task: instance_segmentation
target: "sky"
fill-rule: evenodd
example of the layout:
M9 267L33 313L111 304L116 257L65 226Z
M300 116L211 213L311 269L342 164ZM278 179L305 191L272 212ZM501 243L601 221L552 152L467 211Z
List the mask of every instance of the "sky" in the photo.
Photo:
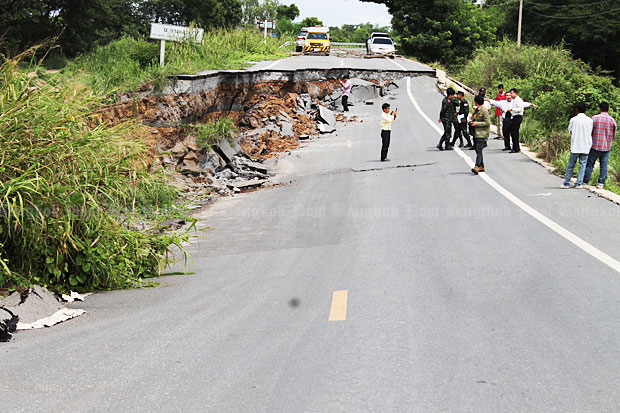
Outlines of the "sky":
M300 15L295 21L300 21L307 17L316 17L323 22L325 26L336 26L340 27L344 24L356 24L368 22L382 26L386 26L391 25L391 15L389 14L386 6L382 4L362 2L357 0L279 0L284 5L296 4L300 11Z

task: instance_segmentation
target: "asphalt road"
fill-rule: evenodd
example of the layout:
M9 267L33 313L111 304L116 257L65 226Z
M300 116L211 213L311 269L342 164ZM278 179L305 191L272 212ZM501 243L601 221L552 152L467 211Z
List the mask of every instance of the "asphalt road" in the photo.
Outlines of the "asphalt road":
M559 190L562 181L522 155L501 152L501 142L490 140L485 153L486 176L472 176L467 160L473 152L437 151L438 131L434 128L441 97L430 77L399 81L401 87L385 100L400 111L394 127L388 162L379 162L379 119L381 99L372 104L351 107L358 121L339 125L338 130L272 162L281 186L222 200L201 214L207 229L190 248L195 274L165 277L161 288L95 294L79 305L89 314L49 329L17 334L12 342L1 346L3 411L255 411L278 412L306 411L501 412L505 411L616 412L620 405L620 273L612 265L620 259L620 207L583 190ZM421 109L416 110L407 88Z

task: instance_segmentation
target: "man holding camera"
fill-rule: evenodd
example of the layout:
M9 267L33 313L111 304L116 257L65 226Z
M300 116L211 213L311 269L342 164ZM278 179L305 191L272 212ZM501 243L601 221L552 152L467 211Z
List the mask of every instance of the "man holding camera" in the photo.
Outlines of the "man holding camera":
M390 112L390 106L387 102L382 105L382 112L380 120L382 145L381 152L381 156L380 160L383 162L388 160L387 155L389 147L391 135L391 128L392 124L395 120L397 115L397 110Z

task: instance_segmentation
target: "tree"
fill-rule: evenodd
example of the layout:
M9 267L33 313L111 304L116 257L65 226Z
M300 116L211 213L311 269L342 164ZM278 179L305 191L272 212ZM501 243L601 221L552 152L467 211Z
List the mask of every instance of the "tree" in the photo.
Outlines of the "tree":
M572 0L568 6L564 0L550 0L545 2L525 3L523 15L522 36L522 41L546 45L552 45L562 43L569 47L576 57L580 58L589 63L594 67L600 66L604 69L613 71L616 78L620 78L620 44L615 40L620 32L620 22L614 13L615 9L606 1L595 2L591 0ZM501 0L488 0L486 10L491 10L498 15L507 37L515 39L517 31L518 3L506 3Z
M285 18L291 21L295 20L299 16L300 12L298 8L294 3L288 6L284 5L279 5L276 10L277 19Z
M306 17L302 22L302 26L304 27L323 26L323 22L321 21L316 17Z
M263 0L262 2L258 0L241 0L242 10L242 22L246 24L255 24L257 19L275 19L277 15L277 8L281 5L278 0Z
M392 15L392 23L395 31L400 37L404 52L415 56L424 61L439 61L449 66L457 66L463 63L473 52L476 48L494 41L495 37L495 29L478 7L470 1L464 0L362 0L364 1L385 4Z
M197 22L199 27L205 28L222 27L233 27L238 25L242 20L242 4L240 0L202 0L198 2L194 0L184 0L184 8L183 15L186 25L193 21Z

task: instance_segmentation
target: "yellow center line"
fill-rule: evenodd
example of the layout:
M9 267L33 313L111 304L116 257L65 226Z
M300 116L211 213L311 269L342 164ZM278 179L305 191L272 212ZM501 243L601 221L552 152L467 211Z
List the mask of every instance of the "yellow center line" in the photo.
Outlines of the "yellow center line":
M329 316L328 321L342 321L346 320L348 295L348 290L342 290L338 291L334 291L333 294L330 312Z
M340 62L340 66L344 67L344 59L341 58Z

